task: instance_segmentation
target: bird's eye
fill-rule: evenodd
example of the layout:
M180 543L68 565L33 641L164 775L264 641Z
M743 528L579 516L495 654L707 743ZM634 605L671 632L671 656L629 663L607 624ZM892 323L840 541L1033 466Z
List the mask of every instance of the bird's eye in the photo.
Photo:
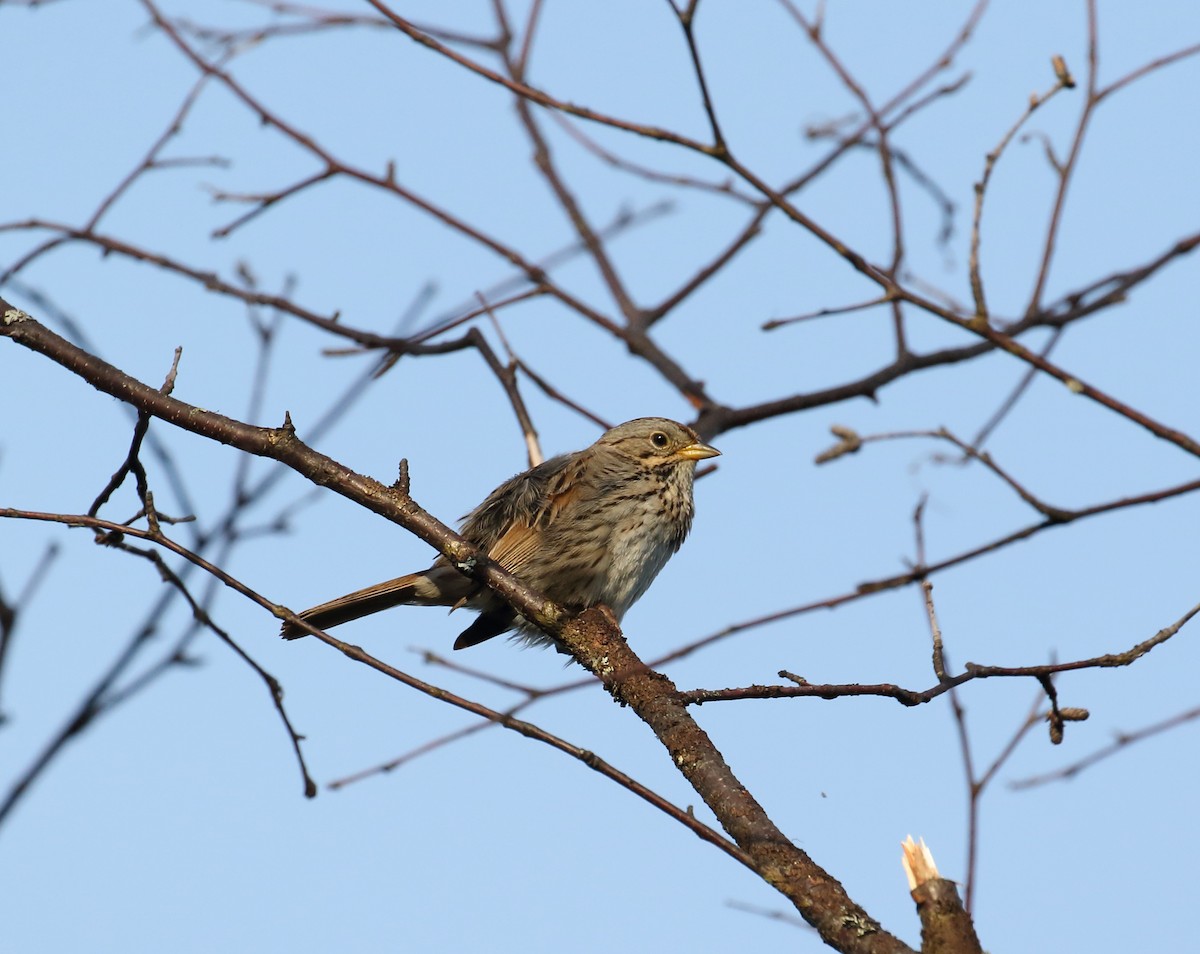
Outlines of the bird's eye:
M662 432L656 432L651 435L651 442L658 448L665 448L669 442L667 435Z

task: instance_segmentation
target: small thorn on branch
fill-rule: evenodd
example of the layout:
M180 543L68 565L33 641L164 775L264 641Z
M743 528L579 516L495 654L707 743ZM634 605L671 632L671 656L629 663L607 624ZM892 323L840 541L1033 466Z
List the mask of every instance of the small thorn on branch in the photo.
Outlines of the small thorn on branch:
M396 491L405 496L408 496L410 492L410 478L408 462L406 458L402 458L399 463L398 477L392 486Z
M170 394L173 390L176 382L179 364L181 359L182 351L182 346L177 346L174 350L174 357L170 368L159 391L165 395Z

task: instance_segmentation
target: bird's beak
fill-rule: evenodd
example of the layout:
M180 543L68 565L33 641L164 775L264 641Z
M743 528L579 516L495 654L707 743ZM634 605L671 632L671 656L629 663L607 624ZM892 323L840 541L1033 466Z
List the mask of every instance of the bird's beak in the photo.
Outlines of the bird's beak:
M697 461L721 455L720 451L713 447L703 443L697 442L688 445L677 451L677 455L683 458Z

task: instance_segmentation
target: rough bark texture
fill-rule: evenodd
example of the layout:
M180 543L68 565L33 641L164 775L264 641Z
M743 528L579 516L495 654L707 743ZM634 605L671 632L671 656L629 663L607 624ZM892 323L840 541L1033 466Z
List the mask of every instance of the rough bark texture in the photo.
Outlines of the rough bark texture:
M912 949L886 931L847 895L842 885L793 844L778 829L755 798L741 784L711 740L694 719L669 678L647 668L632 651L609 615L596 608L585 612L565 626L560 637L579 661L597 675L620 704L629 706L655 733L677 766L720 821L727 833L753 860L758 873L787 898L830 946L842 952L898 952Z
M926 881L913 889L912 893L922 925L922 954L984 954L974 928L971 917L964 909L954 882L939 878Z

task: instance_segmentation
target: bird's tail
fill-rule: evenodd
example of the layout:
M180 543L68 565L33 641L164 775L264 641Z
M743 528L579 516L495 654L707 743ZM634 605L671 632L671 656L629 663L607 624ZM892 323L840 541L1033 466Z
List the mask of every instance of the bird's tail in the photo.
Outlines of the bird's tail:
M456 606L468 599L478 585L449 566L436 566L428 570L400 577L356 591L303 611L299 616L316 627L326 629L399 605ZM307 635L306 631L293 623L285 622L280 630L284 639L295 639Z

